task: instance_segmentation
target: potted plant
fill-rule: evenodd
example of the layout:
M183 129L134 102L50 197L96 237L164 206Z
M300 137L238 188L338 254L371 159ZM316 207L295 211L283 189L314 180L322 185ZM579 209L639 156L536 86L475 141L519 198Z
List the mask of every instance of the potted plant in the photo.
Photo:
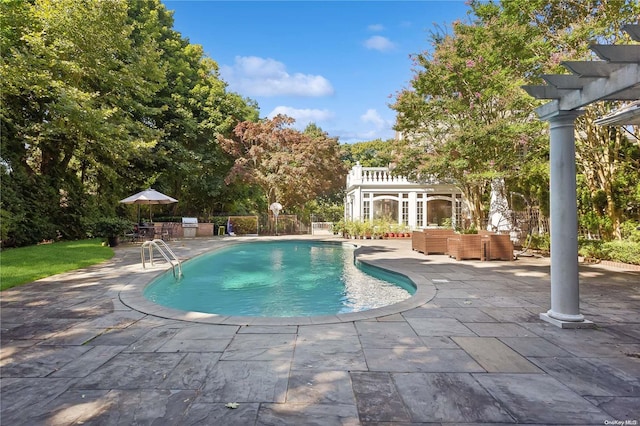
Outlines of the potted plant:
M334 235L340 235L344 238L348 237L347 236L347 225L344 219L342 219L337 222L332 223L332 231Z
M356 239L360 239L362 236L363 227L363 223L358 220L354 220L352 223L352 234L355 238Z
M96 236L106 238L109 246L114 247L118 245L119 241L119 237L127 231L132 230L133 226L131 222L128 220L117 217L102 217L94 222L92 226L92 233Z
M362 224L362 228L361 229L363 238L370 239L372 238L373 229L373 225L369 220L365 220Z
M378 219L374 219L373 224L373 238L376 239L382 239L385 233L386 225L385 221L379 218Z

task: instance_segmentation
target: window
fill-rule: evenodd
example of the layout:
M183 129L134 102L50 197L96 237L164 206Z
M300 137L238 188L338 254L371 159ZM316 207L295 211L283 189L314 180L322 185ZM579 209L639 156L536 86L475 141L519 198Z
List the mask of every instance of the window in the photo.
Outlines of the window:
M417 218L416 217L418 227L422 227L424 223L424 202L422 199L418 199L417 204L416 210ZM421 194L418 195L421 196Z
M446 200L432 200L427 203L427 210L428 220L430 225L443 225L445 219L451 219L452 215L452 209L451 202Z
M463 210L463 206L462 199L460 194L459 193L456 197L455 203L455 213L456 223L453 225L457 228L462 228L464 224L463 221L463 216L462 214Z
M370 217L370 202L369 200L365 200L363 203L363 219L367 219L367 221Z
M402 204L402 222L404 225L408 225L409 221L409 202L407 201L403 201Z
M396 200L384 199L382 200L375 200L373 205L374 209L374 220L379 218L394 222L398 220L398 203Z

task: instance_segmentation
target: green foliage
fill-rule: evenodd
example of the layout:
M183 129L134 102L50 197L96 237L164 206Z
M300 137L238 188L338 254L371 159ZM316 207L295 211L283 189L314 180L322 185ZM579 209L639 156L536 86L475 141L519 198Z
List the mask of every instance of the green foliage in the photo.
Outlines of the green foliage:
M592 240L583 238L579 238L578 243L579 248L578 250L578 254L586 258L590 258L594 259L599 257L601 255L602 249L604 242L600 240Z
M384 236L384 234L389 232L390 227L390 223L387 221L381 218L376 218L378 219L374 219L372 224L373 226L373 234L374 238L379 238Z
M92 223L90 227L92 234L95 236L107 238L121 236L127 231L131 231L134 225L131 221L117 217L103 217Z
M320 197L305 204L304 208L301 212L301 220L308 218L316 222L335 222L343 219L344 213L344 206L342 201L343 191L337 192L335 197Z
M530 237L530 249L543 251L548 253L551 247L550 238L550 234L532 234Z
M233 232L238 235L252 234L256 234L258 227L258 216L246 216L242 217L234 216L230 220L233 228Z
M347 228L346 225L346 221L343 219L341 219L337 221L332 223L332 231L333 233L338 235L345 236Z
M603 243L602 252L600 256L598 256L600 259L616 261L624 263L640 265L640 243L615 240Z
M380 218L371 221L351 220L341 220L334 223L333 228L334 233L340 234L346 237L354 237L358 238L365 237L379 238L388 233L410 232L407 227L398 225L397 223Z
M625 222L621 225L622 238L624 241L628 241L638 243L640 243L640 221L629 220Z
M348 144L341 144L342 154L342 160L350 168L358 162L364 167L386 167L393 162L396 156L396 143L392 140L383 141L379 139L371 141Z
M3 211L2 246L20 246L54 238L75 239L87 234L82 223L94 217L126 212L127 208L118 204L119 199L150 185L179 199L184 210L192 215L214 209L211 200L234 200L234 195L223 180L233 162L220 149L216 141L216 134L229 134L238 121L258 118L256 103L226 91L226 85L219 77L217 63L205 57L202 47L191 44L174 30L172 14L158 1L37 0L0 2L0 45L3 58L0 68L0 134L0 151L3 192L0 207Z
M640 265L640 242L634 241L623 241L579 240L579 254L587 258L613 261L631 264Z
M529 29L526 25L500 25L494 12L471 24L454 23L453 34L434 37L431 51L415 54L414 59L414 78L409 89L402 90L391 107L399 113L396 129L403 132L406 142L397 168L400 173L414 179L434 177L442 181L455 181L467 199L476 226L480 226L487 212L485 205L492 180L502 178L505 182L516 181L522 176L527 176L530 170L523 170L523 164L536 164L537 155L543 150L542 123L530 119L535 102L524 94L520 86L524 83L527 69L522 66L534 53L526 42Z
M462 234L478 234L478 230L473 223L469 228L457 230Z
M521 91L521 84L540 84L539 75L546 73L567 73L560 61L593 59L588 44L628 42L629 38L621 29L625 23L635 23L640 12L640 3L631 0L583 2L559 2L516 0L505 2L489 2L474 0L470 4L475 17L467 23L454 23L451 34L434 34L431 49L414 55L414 77L410 88L400 91L392 107L398 112L397 130L401 130L406 141L398 167L399 172L411 178L426 176L456 180L469 202L474 221L479 225L486 210L486 196L491 178L503 178L508 192L520 193L530 206L538 206L543 213L548 214L548 134L543 125L531 112L540 103ZM640 147L637 143L638 127L634 128L636 138L629 138L620 127L596 126L593 121L618 106L608 102L587 106L585 116L577 121L576 159L581 181L580 195L581 225L606 237L620 237L619 225L627 218L637 217L640 210Z
M2 196L0 200L0 205L2 209L2 247L8 247L30 245L45 241L57 239L58 235L55 221L57 217L55 207L50 200L56 195L47 184L47 179L43 176L27 176L20 170L16 170L16 172L2 177ZM23 192L24 188L29 188L32 190Z
M112 249L103 245L99 239L91 239L68 242L61 242L50 244L45 244L5 250L0 251L0 281L2 290L49 276L92 265L111 258L114 253Z

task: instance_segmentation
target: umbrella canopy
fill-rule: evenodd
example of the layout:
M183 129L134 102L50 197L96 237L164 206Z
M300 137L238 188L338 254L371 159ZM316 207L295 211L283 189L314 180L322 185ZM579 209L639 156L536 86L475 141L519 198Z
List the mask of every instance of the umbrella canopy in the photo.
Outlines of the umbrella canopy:
M169 204L177 202L178 200L166 195L159 192L151 188L145 190L124 199L119 202L126 204Z
M169 196L159 192L151 188L145 190L121 200L120 199L120 203L129 204L137 204L139 205L144 204L148 205L157 204L170 204L179 201ZM151 207L150 210L150 220L151 222Z

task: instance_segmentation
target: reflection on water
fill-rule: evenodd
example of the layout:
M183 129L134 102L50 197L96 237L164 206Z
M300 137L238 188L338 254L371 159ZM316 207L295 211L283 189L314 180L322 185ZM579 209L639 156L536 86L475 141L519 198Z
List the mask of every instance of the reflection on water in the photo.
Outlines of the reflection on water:
M354 264L353 248L336 244L287 241L244 244L216 251L187 262L183 265L184 278L177 282L170 273L162 276L145 288L145 297L159 304L183 310L230 315L282 317L325 315L354 312L385 306L407 299L415 289L406 281L371 267L365 268L368 274Z

